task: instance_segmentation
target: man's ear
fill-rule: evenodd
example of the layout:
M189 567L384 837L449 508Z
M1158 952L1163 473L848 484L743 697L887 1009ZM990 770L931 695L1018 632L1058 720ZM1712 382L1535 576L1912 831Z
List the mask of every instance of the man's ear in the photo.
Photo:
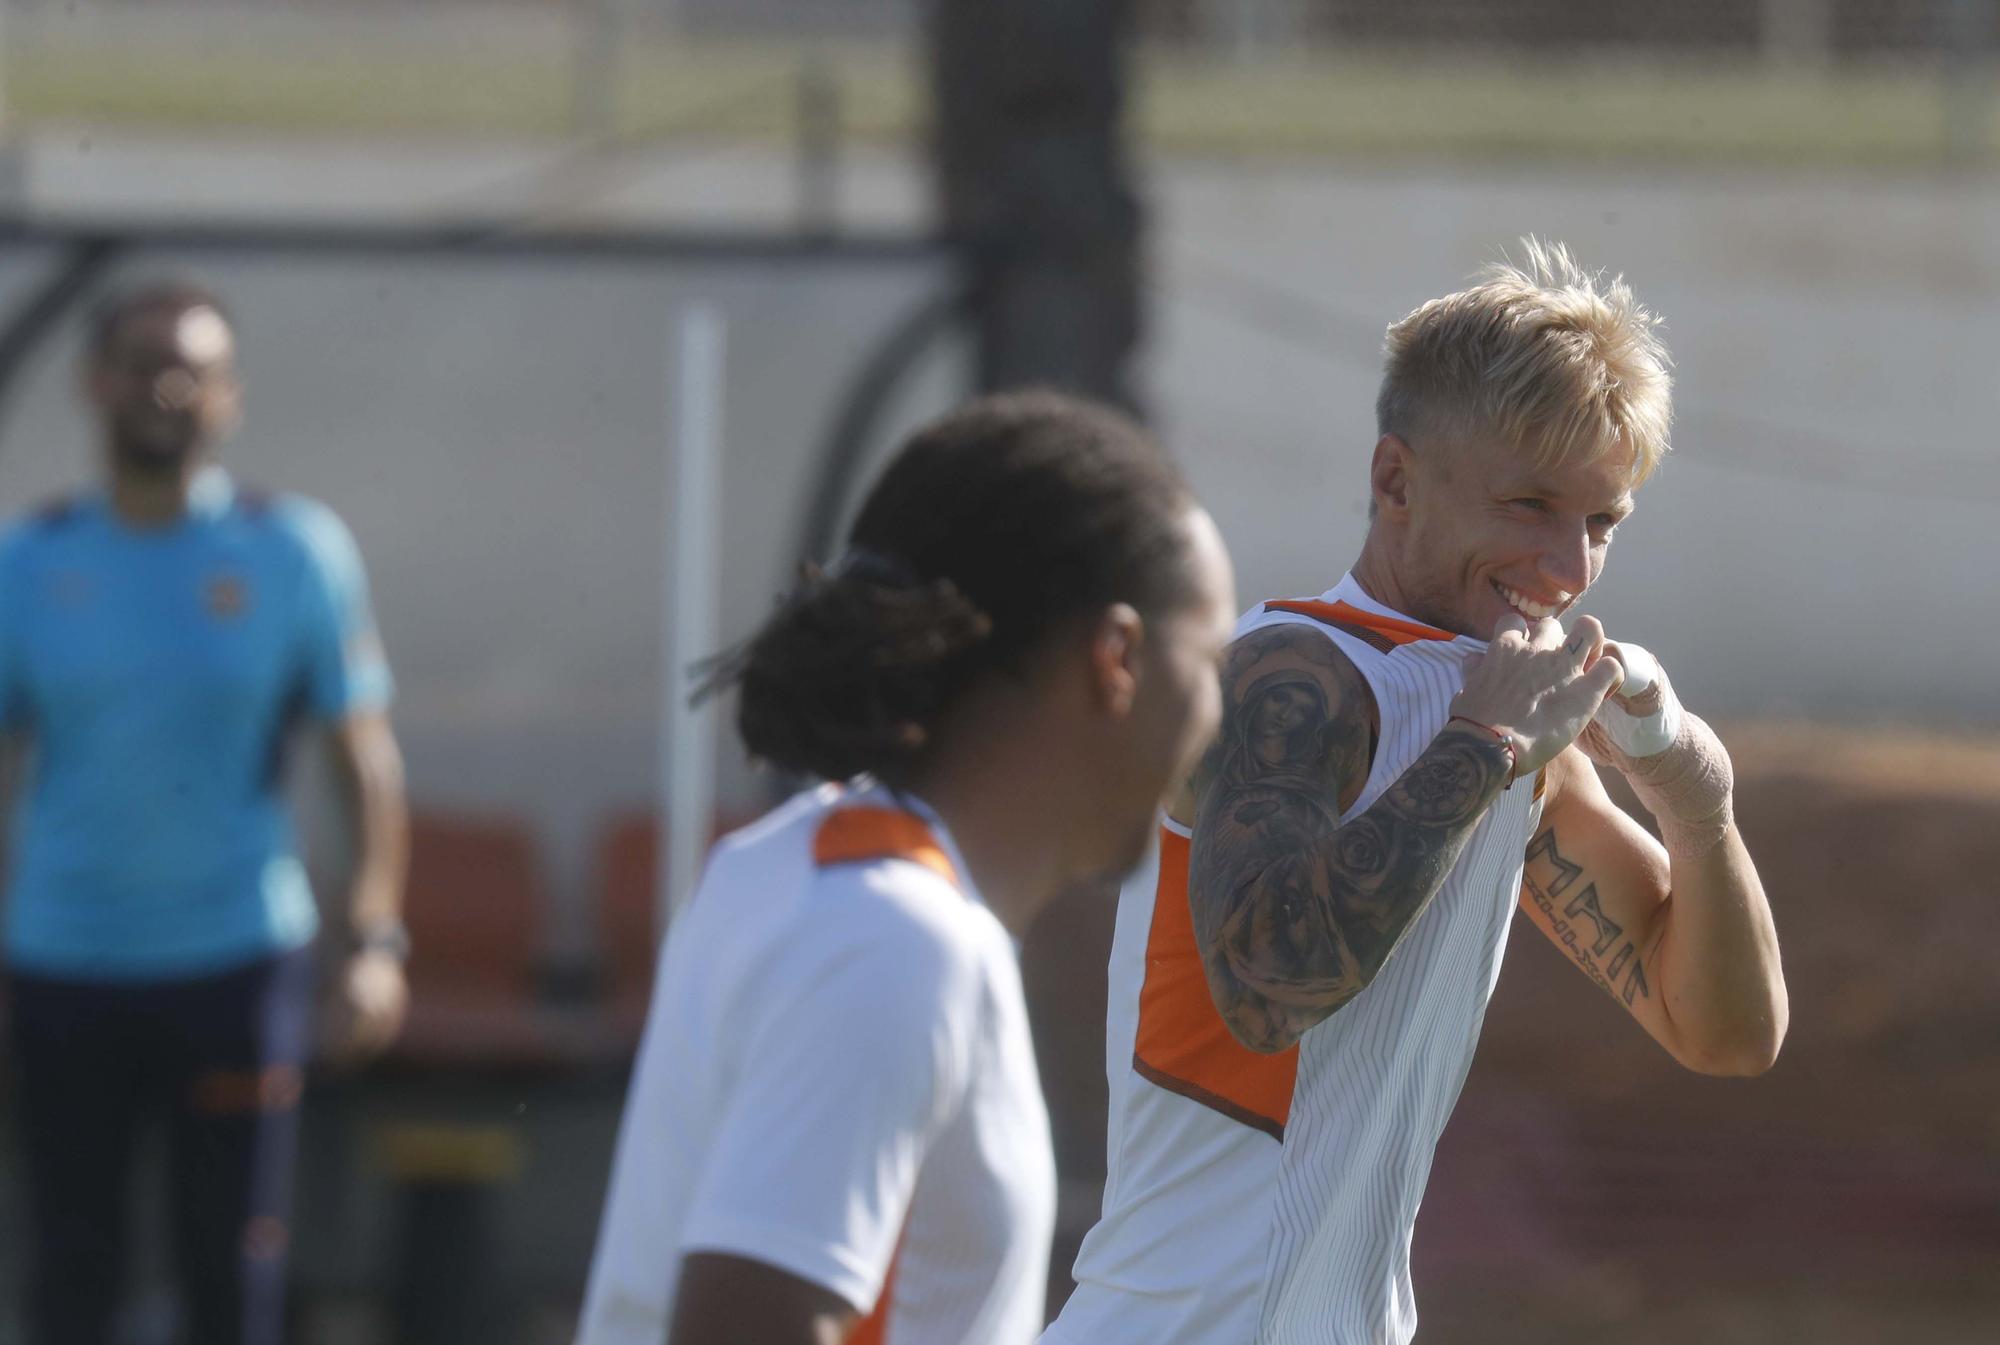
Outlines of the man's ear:
M1139 658L1146 634L1143 620L1133 607L1124 603L1115 603L1104 610L1091 633L1089 649L1093 698L1096 706L1117 719L1130 715L1137 694L1139 679Z
M1394 434L1384 434L1376 441L1371 460L1370 478L1373 503L1378 514L1399 522L1407 517L1410 505L1410 492L1415 466L1412 450L1405 440Z

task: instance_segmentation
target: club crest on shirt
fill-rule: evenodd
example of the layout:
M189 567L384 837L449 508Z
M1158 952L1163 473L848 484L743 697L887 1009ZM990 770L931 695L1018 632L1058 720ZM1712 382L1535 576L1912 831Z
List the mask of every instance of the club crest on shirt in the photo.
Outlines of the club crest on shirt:
M204 604L211 615L219 620L228 621L240 617L248 609L249 597L247 587L241 579L232 575L217 575L208 581L204 590Z

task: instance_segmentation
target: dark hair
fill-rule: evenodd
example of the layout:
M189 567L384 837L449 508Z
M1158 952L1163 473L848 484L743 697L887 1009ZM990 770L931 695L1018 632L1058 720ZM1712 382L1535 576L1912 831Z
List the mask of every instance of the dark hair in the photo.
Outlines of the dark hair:
M129 320L142 313L162 311L177 314L201 308L213 309L234 332L235 319L214 293L206 287L189 279L150 279L116 289L92 303L87 317L85 354L93 362L100 361L109 353Z
M989 676L1011 672L1058 634L1121 600L1147 615L1187 601L1192 582L1184 517L1194 500L1180 475L1146 431L1120 413L1058 394L1030 391L980 399L916 432L878 479L851 530L847 552L824 572L811 569L749 642L717 663L709 688L740 685L739 730L751 754L781 767L838 780L866 771L892 785L902 783L923 760L934 726L966 690Z

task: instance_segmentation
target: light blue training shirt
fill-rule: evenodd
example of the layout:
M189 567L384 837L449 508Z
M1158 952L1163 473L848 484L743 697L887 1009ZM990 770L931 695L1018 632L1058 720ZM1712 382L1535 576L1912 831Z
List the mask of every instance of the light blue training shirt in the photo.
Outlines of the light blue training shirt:
M286 740L301 720L328 722L388 703L392 681L376 635L359 551L334 513L302 497L241 492L218 466L197 477L186 516L168 526L140 529L121 521L102 492L58 504L10 528L0 540L0 725L29 742L31 767L14 818L6 902L6 960L22 972L84 980L179 979L219 971L308 943L317 929L316 911L280 789Z

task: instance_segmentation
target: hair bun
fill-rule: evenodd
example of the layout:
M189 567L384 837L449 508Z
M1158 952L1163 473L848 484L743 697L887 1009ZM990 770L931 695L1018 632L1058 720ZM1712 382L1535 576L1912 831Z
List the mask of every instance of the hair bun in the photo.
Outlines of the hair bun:
M751 754L785 768L840 780L867 770L893 776L898 765L915 759L929 743L931 722L955 696L963 676L961 656L990 636L993 623L948 580L917 581L907 566L880 563L886 558L851 552L826 572L809 576L730 666L719 667L710 684L740 680L739 725Z

